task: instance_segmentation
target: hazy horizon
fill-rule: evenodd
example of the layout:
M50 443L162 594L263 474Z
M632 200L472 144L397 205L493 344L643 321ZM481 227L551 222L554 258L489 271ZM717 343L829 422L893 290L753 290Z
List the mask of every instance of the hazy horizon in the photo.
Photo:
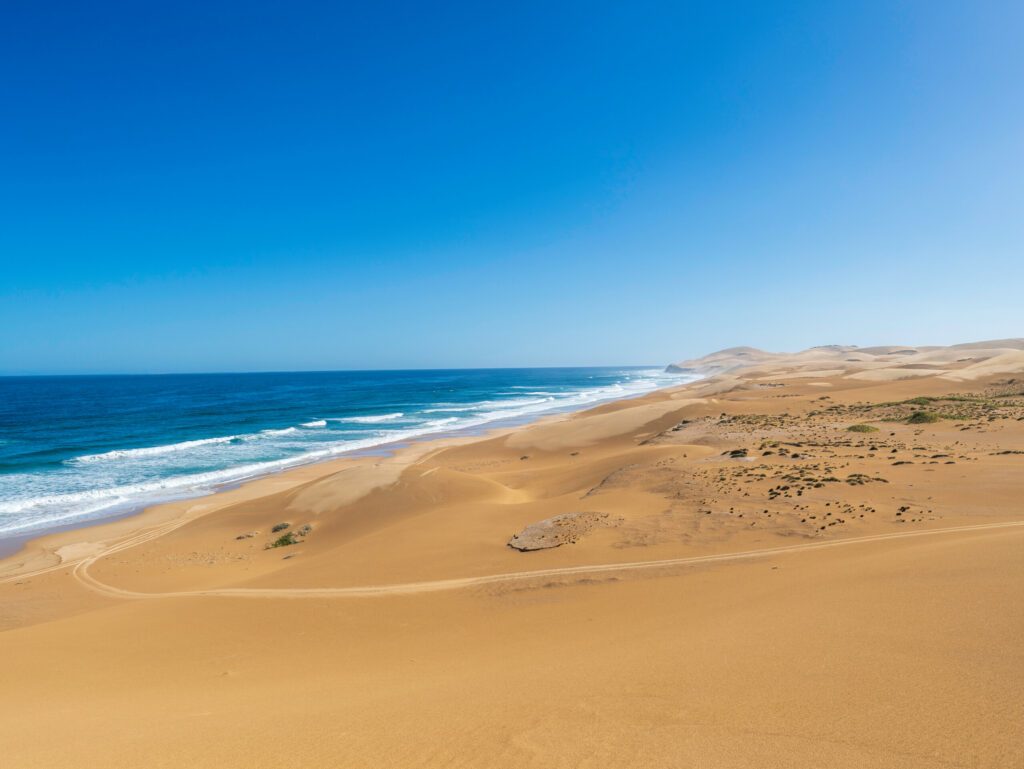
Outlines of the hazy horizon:
M535 365L456 366L436 367L423 366L400 368L334 368L312 369L254 369L130 371L65 372L0 372L0 378L34 377L183 376L269 374L366 373L452 371L479 371L569 369L599 369L611 367L638 368L665 368L672 364L693 358L698 358L735 347L753 347L749 345L737 344L689 355L677 356L666 361L618 363L614 362L586 363L571 365ZM889 342L876 342L871 344L827 343L794 350L764 350L779 353L793 353L818 347L849 347L864 349L880 346L931 347L954 347L960 345L989 341L995 342L1020 337L1001 337L997 339L978 339L936 344L928 344Z

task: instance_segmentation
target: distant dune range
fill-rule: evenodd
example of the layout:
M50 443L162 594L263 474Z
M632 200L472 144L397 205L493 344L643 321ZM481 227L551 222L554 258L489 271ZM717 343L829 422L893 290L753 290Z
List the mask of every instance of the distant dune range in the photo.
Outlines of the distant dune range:
M707 375L743 374L745 378L769 377L775 379L783 376L804 377L815 372L857 380L889 381L916 376L934 376L952 381L968 381L995 374L1020 372L1024 358L1024 339L1005 339L938 347L883 346L862 348L854 346L833 345L813 348L797 353L772 353L749 347L730 348L700 358L668 365L667 371L681 373L699 373Z
M990 768L1024 767L1024 505L1024 339L1012 339L942 347L820 347L791 355L736 347L668 367L706 379L480 437L416 443L389 457L339 459L267 477L209 497L160 505L132 518L40 538L0 564L1 745L4 766L187 767L795 767Z

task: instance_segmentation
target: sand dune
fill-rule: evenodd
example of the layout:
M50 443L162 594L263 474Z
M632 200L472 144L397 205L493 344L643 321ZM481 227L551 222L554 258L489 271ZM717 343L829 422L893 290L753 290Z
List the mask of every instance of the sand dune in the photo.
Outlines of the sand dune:
M389 458L344 459L285 473L207 498L161 506L133 518L42 538L0 564L0 653L5 661L0 731L5 766L200 767L991 767L1024 766L1024 655L1018 642L1024 633L1024 340L1003 340L950 347L828 347L787 355L738 347L675 366L710 375L693 384L486 436L416 444ZM551 520L584 521L553 547L526 553L507 546L512 536ZM265 547L290 531L296 544Z
M1024 339L1005 339L942 347L880 346L863 348L837 345L813 348L797 353L772 353L748 347L732 348L707 355L702 358L683 361L669 366L668 370L713 375L742 371L746 376L766 375L813 376L836 376L882 381L922 375L920 371L932 369L935 374L959 381L989 374L1018 372L1024 350Z

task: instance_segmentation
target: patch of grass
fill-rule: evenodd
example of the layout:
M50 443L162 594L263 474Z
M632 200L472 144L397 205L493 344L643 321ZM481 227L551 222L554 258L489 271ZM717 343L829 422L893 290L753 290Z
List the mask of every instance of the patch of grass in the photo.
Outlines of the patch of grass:
M862 433L869 433L878 432L878 428L867 424L856 424L848 427L847 430L851 432Z
M929 405L934 399L930 397L920 396L905 401L903 402L910 405L925 406Z
M293 545L298 543L296 532L288 532L266 546L266 549L270 549L275 548Z
M906 420L908 424L919 424L934 423L941 420L942 416L934 412L928 411L916 411Z

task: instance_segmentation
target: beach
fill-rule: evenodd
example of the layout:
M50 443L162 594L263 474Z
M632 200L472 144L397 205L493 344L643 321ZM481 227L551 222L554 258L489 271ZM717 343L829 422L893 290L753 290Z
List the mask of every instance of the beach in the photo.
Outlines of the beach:
M197 497L292 468L343 456L381 454L412 441L447 435L480 434L485 429L526 423L542 415L568 412L694 379L656 367L591 367L577 368L282 372L129 376L0 377L0 557L10 552L11 540L131 514L163 502Z
M200 767L922 767L1007 767L1024 765L1024 655L1018 642L1024 633L1024 340L1003 340L951 347L825 347L787 355L737 348L671 367L703 379L527 424L408 443L387 456L346 457L288 469L215 494L157 505L137 515L45 535L0 562L0 654L4 660L0 729L5 766Z

